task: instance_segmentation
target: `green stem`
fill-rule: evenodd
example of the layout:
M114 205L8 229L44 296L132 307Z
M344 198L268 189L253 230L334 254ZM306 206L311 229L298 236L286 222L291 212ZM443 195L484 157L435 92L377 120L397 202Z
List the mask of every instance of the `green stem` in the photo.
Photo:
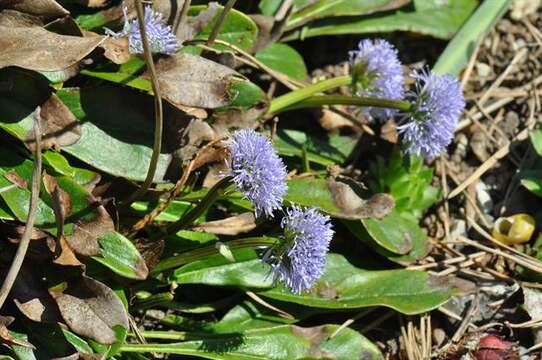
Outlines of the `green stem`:
M228 176L223 178L218 182L209 190L205 196L195 207L190 210L176 222L168 226L166 230L166 235L173 234L189 226L211 206L219 197L223 195L226 189L231 183L231 177Z
M298 90L295 90L273 99L269 108L268 114L271 114L279 112L285 108L297 103L314 95L325 91L345 85L350 85L352 82L352 77L348 75L346 76L335 77L305 87Z
M131 310L144 310L150 308L159 306L163 304L172 302L174 299L174 294L167 292L169 293L161 293L152 295L145 299L143 299L135 303L131 308Z
M283 111L304 108L318 107L328 105L350 105L364 107L373 107L397 109L406 112L412 111L412 104L408 101L384 99L371 97L343 96L344 95L321 95L310 97L280 110Z
M188 332L168 331L144 331L140 334L145 338L152 339L175 340L186 340L189 334ZM129 334L130 336L134 336L134 334Z
M190 251L188 251L173 257L167 258L158 263L156 267L151 270L151 276L166 270L179 267L183 265L218 253L218 250L214 244L212 245ZM268 247L274 245L277 240L276 238L266 237L254 237L252 238L238 239L229 241L224 243L232 250L244 248L259 247L264 246Z

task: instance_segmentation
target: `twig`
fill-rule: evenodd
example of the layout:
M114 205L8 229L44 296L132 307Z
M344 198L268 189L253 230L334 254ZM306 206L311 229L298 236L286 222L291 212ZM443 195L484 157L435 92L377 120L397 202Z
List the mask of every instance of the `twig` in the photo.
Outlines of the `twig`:
M40 107L37 107L34 114L34 122L33 127L35 139L35 154L34 167L32 177L31 194L29 204L29 210L27 216L25 227L14 258L9 270L0 289L0 307L1 309L17 277L25 257L30 241L34 225L41 183L42 160L41 155L41 140L40 117Z
M184 0L182 8L180 12L178 12L175 18L172 28L174 34L177 34L178 29L180 25L184 22L187 17L188 11L190 7L191 3L191 0Z
M478 179L502 158L507 155L510 151L511 145L513 141L521 141L527 138L529 133L529 129L524 129L514 137L512 141L504 146L496 152L479 167L462 183L458 186L448 195L447 199L451 199L459 194L467 187L472 183Z
M272 310L276 312L282 317L291 320L296 318L287 312L272 305L264 300L252 291L245 291L246 295L261 305Z
M226 17L228 12L232 9L236 2L236 0L228 0L228 1L224 7L223 11L221 12L220 16L215 25L211 33L208 38L207 43L208 46L212 46L221 28Z
M152 89L154 94L155 114L154 144L149 166L146 177L143 183L128 199L124 201L124 205L127 206L146 192L153 182L161 150L163 125L163 105L155 68L147 37L144 19L144 12L141 0L136 0L135 5L137 13L139 27L142 39L145 60L150 74Z

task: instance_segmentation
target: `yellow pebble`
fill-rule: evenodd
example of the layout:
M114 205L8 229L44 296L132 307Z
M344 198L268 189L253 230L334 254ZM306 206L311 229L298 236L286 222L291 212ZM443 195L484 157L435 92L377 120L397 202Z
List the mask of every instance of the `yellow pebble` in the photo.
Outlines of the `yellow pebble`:
M497 240L507 245L512 245L524 243L529 241L535 229L535 221L533 217L527 214L520 213L507 217L502 217L497 220L492 231L492 236Z

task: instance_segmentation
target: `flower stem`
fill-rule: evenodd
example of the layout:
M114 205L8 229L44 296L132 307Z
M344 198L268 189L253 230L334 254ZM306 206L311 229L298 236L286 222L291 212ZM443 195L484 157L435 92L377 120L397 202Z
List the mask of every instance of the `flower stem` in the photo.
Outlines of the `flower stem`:
M345 85L349 85L352 81L352 76L346 75L325 80L305 87L298 90L295 90L273 99L268 110L268 114L271 114L279 112L285 108L304 100L316 94L335 88Z
M216 247L216 243L211 245L185 252L176 256L170 257L161 261L156 267L152 269L151 274L156 274L169 269L176 268L188 263L219 253L218 249ZM272 246L277 242L277 238L267 237L254 237L252 238L248 238L232 240L224 243L231 250L255 247L268 247Z
M321 95L310 97L296 103L280 109L282 111L305 108L318 107L328 105L350 105L364 107L373 107L397 109L402 111L407 112L412 110L412 104L407 101L386 99L369 97L345 96L341 95Z
M154 132L154 141L153 150L149 164L146 177L142 185L127 199L123 201L123 205L127 207L134 201L146 193L149 188L153 183L161 151L163 124L163 107L160 88L158 82L154 62L147 37L146 28L144 18L144 10L141 0L136 0L135 5L143 48L143 52L146 64L150 74L151 82L154 98L155 125Z
M223 178L219 181L209 190L205 196L195 207L190 210L176 222L168 226L166 230L166 235L173 234L189 226L211 206L219 197L223 195L226 189L231 183L231 177L228 176Z

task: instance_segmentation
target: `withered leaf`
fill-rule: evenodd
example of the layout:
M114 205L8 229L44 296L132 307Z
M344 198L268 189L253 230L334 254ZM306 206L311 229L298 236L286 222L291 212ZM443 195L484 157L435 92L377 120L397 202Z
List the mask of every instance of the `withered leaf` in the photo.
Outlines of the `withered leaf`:
M128 316L121 301L110 288L98 281L83 275L80 279L69 283L67 289L61 292L57 291L50 291L59 308L61 314L69 328L79 335L90 337L100 343L105 344L111 344L115 342L116 338L113 327L119 325L128 330Z
M18 175L15 171L9 171L4 174L4 177L13 184L20 188L24 189L28 189L28 184L25 179L24 179Z
M56 150L60 150L62 146L66 146L71 145L78 141L81 135L81 131L79 122L75 116L61 100L54 93L49 98L41 107L40 113L42 134L42 148L47 149L52 148ZM35 141L33 131L29 131L26 136L25 143L32 152L35 148Z
M297 336L304 338L310 342L309 353L310 356L316 358L327 358L331 359L334 358L334 355L327 352L320 347L320 343L328 338L329 334L326 325L319 326L315 327L307 328L300 327L295 325L290 325L290 331Z
M376 194L367 200L362 199L354 190L355 184L351 179L342 179L338 181L330 176L326 181L333 198L334 203L341 211L341 218L352 219L373 218L380 219L384 217L394 208L395 204L393 197L387 194Z
M174 105L180 105L212 109L226 106L229 103L227 91L228 84L233 77L241 77L234 70L196 55L177 53L175 55L166 58L160 59L156 66L157 76L162 95L165 99Z
M236 235L248 232L256 228L256 224L254 214L251 212L247 212L242 214L230 217L220 220L206 222L199 224L195 225L192 230L216 234L221 235Z
M83 37L60 35L46 30L34 22L29 21L28 16L13 10L5 10L0 13L0 50L0 68L11 66L16 66L27 69L39 71L56 71L65 69L75 64L85 57L107 38L103 36L89 37Z
M12 336L9 332L7 327L14 321L13 317L0 316L0 342L12 345L17 345L25 347L34 349L35 347L30 343L22 339L18 339Z
M57 322L62 320L57 306L48 292L45 283L40 278L40 274L35 272L33 267L24 263L12 288L11 294L16 305L23 314L31 320L38 322Z
M11 9L16 10L20 12L30 14L36 16L42 17L47 19L52 18L65 16L69 14L69 12L54 0L0 0L0 9Z
M104 49L104 56L116 64L123 64L129 61L132 55L129 52L129 45L127 37L122 37L117 39L109 37L99 46Z
M67 242L76 254L87 256L96 256L102 254L97 239L100 236L109 232L114 231L114 223L110 216L102 205L98 205L96 204L93 210L93 218L90 220L80 220L75 223L75 229L73 234L66 237ZM95 199L89 195L89 203L94 203Z

